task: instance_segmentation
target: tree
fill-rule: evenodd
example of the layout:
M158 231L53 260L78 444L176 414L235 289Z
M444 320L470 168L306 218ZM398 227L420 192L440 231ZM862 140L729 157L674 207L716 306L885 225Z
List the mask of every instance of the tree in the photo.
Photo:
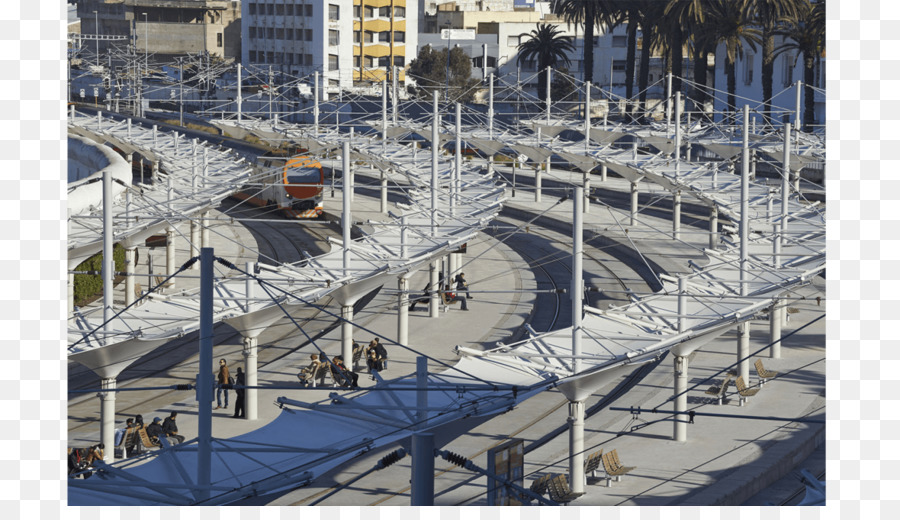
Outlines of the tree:
M642 2L641 17L642 40L640 61L639 84L639 106L645 106L649 81L649 73L651 52L655 49L663 49L666 45L667 31L664 20L666 19L664 14L665 4L650 0Z
M431 99L433 90L443 91L448 89L447 67L448 57L446 48L437 50L429 45L420 49L418 56L409 64L409 75L416 80L417 86L415 92L420 98ZM471 77L471 60L460 47L455 47L450 50L449 69L450 76L448 98L463 102L470 102L474 97L475 87L479 82Z
M606 0L551 0L551 11L561 17L568 23L583 26L584 36L583 54L584 74L584 81L593 83L593 62L594 50L593 46L594 30L597 24L603 24L611 28L616 25L617 9L614 2Z
M709 6L709 17L715 30L714 35L716 43L723 43L725 52L725 72L727 79L727 110L735 110L736 74L735 67L737 59L743 59L745 44L755 51L757 45L762 44L761 31L753 25L753 14L751 10L751 4L747 2L736 2L732 0L713 0Z
M804 130L809 131L815 119L814 108L814 92L812 88L816 61L822 54L825 48L825 0L820 0L813 4L807 2L799 8L797 18L789 21L783 28L775 33L789 38L775 52L775 56L794 50L803 55L804 69L804 80L805 91L803 124Z
M784 24L788 20L797 19L799 10L803 4L808 4L808 0L746 0L751 2L756 12L756 20L762 31L762 61L761 76L763 92L764 109L767 116L771 115L771 101L773 93L773 79L775 52L774 45L774 36L780 25Z
M522 64L523 62L536 61L539 70L538 97L542 100L546 99L547 81L547 68L555 66L559 63L566 66L571 64L567 54L575 49L570 37L562 35L562 31L552 24L537 24L536 28L529 35L529 39L520 43L518 47L519 54L516 62Z
M577 96L577 88L575 82L572 77L568 75L568 69L564 68L560 68L551 81L551 99L554 101L573 101Z
M706 15L711 0L669 0L664 13L667 17L671 17L673 22L687 29L688 38L672 43L681 46L686 41L691 42L691 50L694 67L694 78L695 88L692 96L701 110L707 96L705 89L707 78L707 57L714 45L709 36L712 30Z

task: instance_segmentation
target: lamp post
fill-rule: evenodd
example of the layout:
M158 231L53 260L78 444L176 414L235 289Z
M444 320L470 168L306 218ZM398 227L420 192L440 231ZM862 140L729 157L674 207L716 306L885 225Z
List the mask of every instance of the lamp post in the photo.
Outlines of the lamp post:
M97 65L99 68L99 38L100 34L99 21L98 11L94 10L93 12L95 15L96 45Z
M447 89L445 93L445 101L449 100L450 76L450 46L451 32L452 23L448 20L445 24L447 27L447 65L446 69L447 83Z
M148 66L148 54L149 40L148 17L148 13L144 12L142 14L145 20L145 43L144 41L145 49L145 68L149 67Z

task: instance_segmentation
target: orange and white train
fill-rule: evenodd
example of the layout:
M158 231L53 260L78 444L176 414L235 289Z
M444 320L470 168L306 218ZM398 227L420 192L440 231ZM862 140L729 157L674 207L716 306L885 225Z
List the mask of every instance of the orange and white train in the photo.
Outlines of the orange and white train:
M234 197L260 207L276 209L288 218L301 219L322 218L323 211L324 170L318 160L304 155L297 155L289 157L278 157L266 155L258 158L255 174L251 182L247 183L242 191L235 193Z

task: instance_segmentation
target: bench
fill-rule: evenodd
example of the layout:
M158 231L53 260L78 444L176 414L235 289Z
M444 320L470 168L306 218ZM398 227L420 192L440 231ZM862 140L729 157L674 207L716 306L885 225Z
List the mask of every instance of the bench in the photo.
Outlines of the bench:
M127 458L128 449L136 443L137 437L137 428L133 426L128 428L127 428L119 444L114 446L114 457L119 458Z
M452 301L448 300L447 295L445 292L441 292L441 299L443 303L442 308L443 312L447 312L451 305L455 304L460 303L460 300L454 300Z
M746 385L742 376L738 376L736 383L736 388L740 396L739 401L740 406L743 406L744 402L750 397L754 396L759 392L760 388L748 388Z
M365 349L362 345L354 340L353 342L352 357L352 361L351 370L358 373L358 367L361 360L363 356Z
M305 386L312 386L314 389L318 380L323 385L326 374L330 374L328 363L318 362L314 369L313 368L312 364L308 367L303 369L298 373L298 377Z
M602 460L607 476L607 487L611 487L611 478L615 477L617 482L621 480L621 476L622 476L637 468L623 466L619 460L616 450L612 450L602 455Z
M601 449L600 451L590 454L584 461L584 472L586 480L589 473L591 477L595 477L596 472L600 467L602 463L602 458L603 450Z
M541 495L545 495L549 488L550 479L554 478L552 474L546 474L532 482L529 489L536 494Z
M161 446L158 444L153 442L150 438L146 431L146 427L142 427L137 430L140 440L144 448L158 448Z
M551 500L560 504L566 505L570 502L585 494L582 492L575 493L570 488L565 474L559 474L550 479L548 489Z
M719 386L713 385L708 390L706 390L706 394L712 395L716 396L718 405L721 405L728 388L732 381L732 375L729 373Z
M764 367L761 359L757 359L754 365L756 369L758 376L760 379L761 384L765 384L766 380L776 377L778 373L773 371L766 370Z

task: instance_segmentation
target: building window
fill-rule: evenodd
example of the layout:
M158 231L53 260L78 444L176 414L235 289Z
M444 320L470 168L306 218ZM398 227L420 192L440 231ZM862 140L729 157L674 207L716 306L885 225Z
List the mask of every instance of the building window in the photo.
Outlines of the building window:
M308 17L312 17L313 15L313 7L311 4L307 4L306 6L305 4L305 16Z
M217 47L221 48L222 46L223 48L223 34L221 33L217 33Z
M251 62L255 62L256 60L256 51L254 50L250 50L248 54L249 61Z
M613 36L612 42L612 46L615 47L619 48L623 48L627 46L627 37L625 36Z
M390 65L390 56L384 56L378 58L378 66L381 67L389 67Z
M405 17L405 7L395 7L394 10L394 17L397 18L401 18Z
M354 36L354 43L360 43L360 31L355 31L353 32Z
M294 40L294 30L290 28L289 28L285 30L285 35L287 40Z
M793 81L793 75L795 64L795 58L789 53L783 54L783 86L788 87L792 85Z
M507 42L507 46L510 47L518 47L519 43L519 36L508 36Z
M274 15L274 5L272 4L268 4L267 7L267 14L271 16Z
M313 30L311 29L305 29L305 35L304 40L307 41L313 41Z
M286 12L286 16L294 17L294 4L290 3L289 3L285 5Z
M394 65L400 67L404 67L405 65L405 57L401 55L399 56L394 56Z
M275 7L275 15L278 16L284 16L284 5L282 4L276 4Z
M364 17L368 19L374 18L374 11L373 7L367 6L364 9Z
M624 72L626 68L626 61L628 60L613 60L613 72Z
M256 39L256 27L254 26L250 26L248 30L248 34L250 39Z
M339 45L339 31L335 30L329 30L329 45Z
M270 27L267 28L267 38L270 39L274 39L274 28Z
M372 43L373 41L373 34L375 34L371 31L365 31L364 36L364 43Z
M753 82L753 72L754 68L753 66L754 58L753 54L749 53L745 55L744 62L744 72L743 77L745 85L751 85Z
M361 6L357 5L356 4L353 8L353 15L354 19L358 19L360 18L361 10Z
M312 66L313 62L313 55L311 54L304 54L304 65L311 66Z
M282 28L276 28L275 33L275 39L282 40L284 39L284 29Z
M390 31L383 31L379 33L379 41L382 42L390 42L391 38L391 34Z
M338 5L329 4L329 12L328 19L331 21L335 21L339 20L340 16L340 10Z
M391 7L389 6L384 6L379 9L379 16L381 17L390 18L391 14Z
M329 70L338 70L339 68L339 59L338 55L330 54L329 57Z
M248 14L251 15L256 15L256 4L254 3L250 3L248 9Z
M394 34L394 42L397 43L401 43L405 42L405 32L399 31L395 31Z
M364 63L366 68L372 68L374 65L374 61L373 57L367 55L364 59Z

